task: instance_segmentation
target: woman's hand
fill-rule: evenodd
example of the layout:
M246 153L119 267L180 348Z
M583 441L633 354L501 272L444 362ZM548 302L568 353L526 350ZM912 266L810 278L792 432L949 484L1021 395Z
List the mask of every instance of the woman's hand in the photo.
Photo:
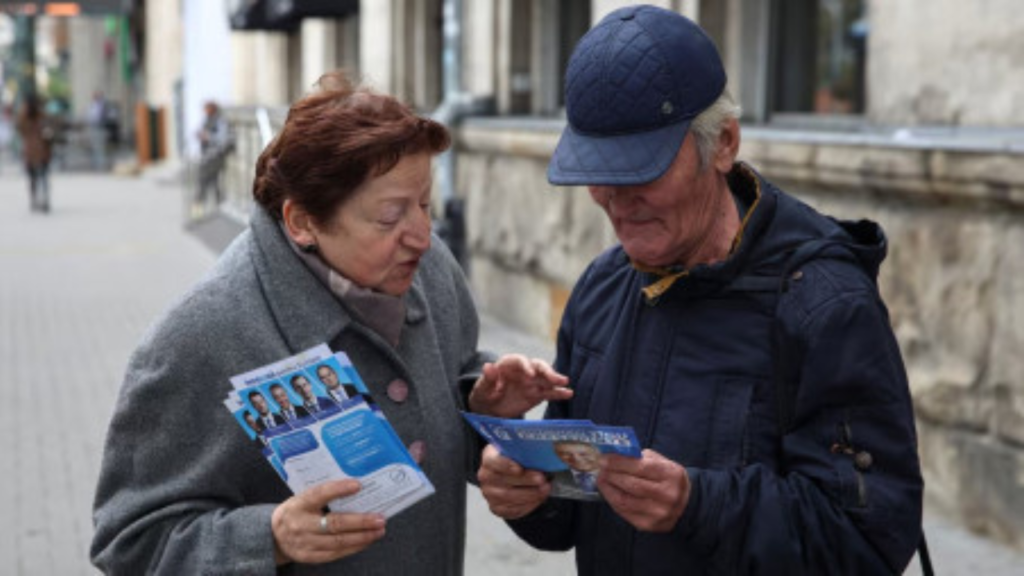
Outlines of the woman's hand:
M551 485L543 473L535 470L526 470L512 460L500 455L499 451L492 445L488 445L483 451L481 467L478 472L478 478L481 491L493 514L504 519L520 518L530 513L544 502L550 493Z
M274 510L272 517L272 529L275 541L277 565L281 565L289 562L297 562L315 564L328 562L360 552L385 535L385 519L378 514L330 513L325 516L321 511L330 501L357 493L361 486L356 480L340 480L319 485L286 500ZM321 527L321 517L326 518L325 525Z
M547 362L537 359L530 359L518 354L504 355L495 363L484 364L482 375L475 384L469 396L469 409L473 412L492 416L511 418L520 417L534 407L544 401L570 399L573 393L568 387L568 378L554 370Z

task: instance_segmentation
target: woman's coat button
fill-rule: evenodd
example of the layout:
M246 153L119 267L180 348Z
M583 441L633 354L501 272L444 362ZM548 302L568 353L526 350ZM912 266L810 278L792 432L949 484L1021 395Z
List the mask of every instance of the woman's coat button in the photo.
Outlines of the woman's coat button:
M408 446L408 450L412 458L417 464L421 464L424 460L426 456L426 445L424 441L420 440L416 440Z
M387 395L394 403L401 403L405 402L409 394L409 385L403 380L399 379L395 379L388 384L387 389Z

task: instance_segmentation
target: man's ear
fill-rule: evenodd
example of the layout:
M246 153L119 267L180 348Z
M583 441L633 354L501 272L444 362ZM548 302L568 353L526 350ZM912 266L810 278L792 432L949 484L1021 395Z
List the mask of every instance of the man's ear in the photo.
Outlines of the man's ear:
M289 236L294 243L300 246L317 245L316 232L316 228L311 217L307 211L289 198L285 200L282 206L282 219Z
M719 136L714 161L714 165L717 171L721 173L727 173L731 170L738 155L740 143L740 133L738 120L731 118L724 124Z

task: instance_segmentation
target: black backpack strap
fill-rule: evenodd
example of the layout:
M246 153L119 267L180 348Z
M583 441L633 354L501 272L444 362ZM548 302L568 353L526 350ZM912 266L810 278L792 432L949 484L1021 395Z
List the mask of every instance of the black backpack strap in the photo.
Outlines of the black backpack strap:
M796 401L796 383L799 379L799 371L802 361L798 347L786 341L786 335L781 322L781 309L784 299L784 294L788 292L792 282L802 277L801 266L817 258L825 258L839 260L855 260L854 256L846 251L833 251L828 254L821 254L830 248L841 244L835 238L826 237L804 243L789 252L784 256L782 265L775 278L776 295L773 322L772 353L775 364L774 369L774 379L780 437L786 434L792 429Z
M934 573L925 535L922 527L921 538L918 548L918 558L920 562L923 576L934 576Z
M772 356L775 364L773 378L776 397L778 426L780 438L792 430L796 399L796 385L801 362L798 347L786 341L786 336L782 328L780 310L783 300L783 296L789 289L791 281L799 277L800 272L799 267L821 253L832 242L820 241L803 245L788 256L778 275L774 277L756 276L741 276L730 283L730 288L753 291L763 292L770 284L776 292L774 307L772 346ZM917 550L923 576L935 576L924 531L922 526L920 541ZM826 256L841 259L836 256Z

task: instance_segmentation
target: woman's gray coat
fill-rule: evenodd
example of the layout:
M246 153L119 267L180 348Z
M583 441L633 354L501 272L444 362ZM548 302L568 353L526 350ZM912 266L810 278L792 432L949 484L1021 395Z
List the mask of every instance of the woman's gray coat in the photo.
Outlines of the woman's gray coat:
M459 417L463 402L459 387L476 379L485 357L477 352L478 318L460 268L436 237L406 297L407 319L397 350L359 322L295 255L275 220L257 208L250 228L230 246L213 270L150 330L131 360L109 430L94 508L95 535L91 551L93 562L108 574L276 574L270 516L276 504L292 495L221 402L232 388L228 378L325 342L335 351L346 351L403 442L425 441L423 468L438 492L389 520L385 537L362 553L322 566L290 565L278 572L285 574L461 574L463 563L466 479L473 471L475 439ZM409 382L410 393L403 404L389 400L385 387L396 378Z

